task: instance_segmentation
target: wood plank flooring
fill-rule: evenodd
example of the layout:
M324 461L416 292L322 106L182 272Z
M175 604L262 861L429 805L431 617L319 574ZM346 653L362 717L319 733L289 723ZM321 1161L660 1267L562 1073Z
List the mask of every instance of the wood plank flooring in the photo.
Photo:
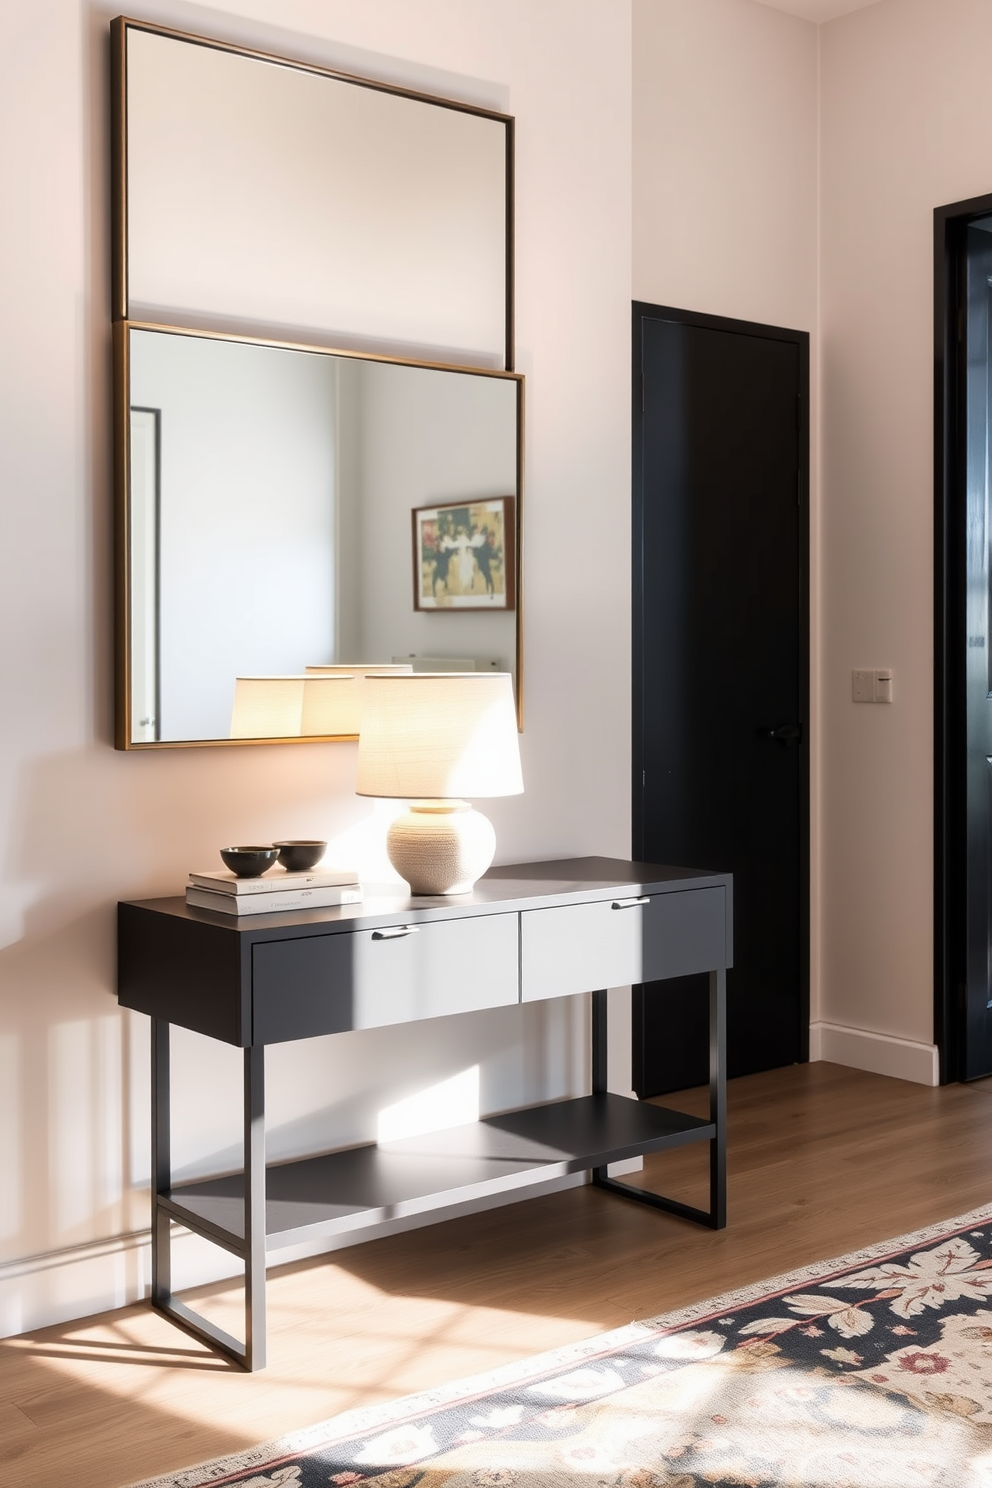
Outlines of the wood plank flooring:
M586 1187L380 1240L269 1273L269 1368L252 1377L222 1362L142 1305L0 1342L0 1481L30 1488L114 1488L258 1442L358 1405L374 1403L480 1371L992 1203L992 1081L932 1089L821 1063L784 1069L731 1082L729 1226L719 1234ZM706 1200L704 1148L652 1158L640 1180L701 1206ZM202 1292L197 1303L233 1332L240 1332L241 1291L222 1285ZM703 1115L703 1091L666 1102Z

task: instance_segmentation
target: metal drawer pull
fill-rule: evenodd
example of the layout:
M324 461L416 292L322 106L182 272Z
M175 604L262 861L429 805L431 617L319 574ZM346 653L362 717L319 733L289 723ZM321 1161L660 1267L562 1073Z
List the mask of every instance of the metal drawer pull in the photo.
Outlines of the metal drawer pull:
M412 933L419 933L419 926L405 925L372 931L371 940L386 940L404 937Z
M614 910L620 910L632 907L648 904L650 901L650 896L637 897L622 899L613 901L611 907Z

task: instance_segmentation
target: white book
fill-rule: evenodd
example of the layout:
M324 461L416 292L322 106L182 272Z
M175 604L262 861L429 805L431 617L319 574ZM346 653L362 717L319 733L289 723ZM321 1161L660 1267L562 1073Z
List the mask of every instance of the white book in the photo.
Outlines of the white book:
M239 878L229 869L189 872L189 882L195 887L229 895L246 896L321 887L355 885L359 882L356 870L317 867L305 871L291 872L278 867L261 877Z
M329 907L363 902L363 891L360 884L341 886L320 886L313 888L306 887L261 895L240 896L192 886L186 889L186 903L192 906L237 916L320 907Z

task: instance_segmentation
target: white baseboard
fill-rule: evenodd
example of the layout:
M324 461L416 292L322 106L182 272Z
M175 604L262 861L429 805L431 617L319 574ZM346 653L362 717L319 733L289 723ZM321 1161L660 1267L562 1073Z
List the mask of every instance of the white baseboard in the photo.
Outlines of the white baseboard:
M824 1061L935 1087L939 1082L938 1050L935 1045L903 1039L821 1021L810 1024L810 1062Z
M10 1336L125 1305L148 1295L150 1272L150 1231L142 1230L99 1241L0 1263L0 1338Z

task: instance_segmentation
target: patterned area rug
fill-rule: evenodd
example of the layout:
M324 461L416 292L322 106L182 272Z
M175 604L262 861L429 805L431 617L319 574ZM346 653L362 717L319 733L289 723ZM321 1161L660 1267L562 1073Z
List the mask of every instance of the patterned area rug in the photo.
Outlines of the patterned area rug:
M985 1210L659 1318L615 1331L499 1371L381 1407L349 1412L292 1437L147 1483L140 1488L201 1488L205 1484L257 1488L319 1488L358 1484L372 1488L718 1488L992 1488L992 1209Z

